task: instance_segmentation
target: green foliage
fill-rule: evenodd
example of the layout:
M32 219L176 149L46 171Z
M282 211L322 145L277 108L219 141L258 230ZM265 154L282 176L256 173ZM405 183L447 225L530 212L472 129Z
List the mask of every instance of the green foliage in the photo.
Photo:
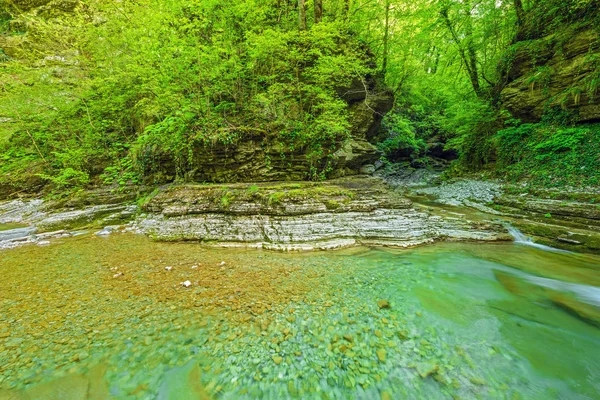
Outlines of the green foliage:
M324 21L299 31L295 3L266 0L200 0L142 1L92 0L84 2L51 2L44 6L12 2L0 6L0 29L3 44L0 59L0 184L18 188L31 179L42 179L61 191L102 184L123 187L133 184L188 180L203 163L201 150L227 151L250 139L279 149L282 160L287 151L300 153L308 160L307 179L322 180L330 176L335 164L334 153L350 135L353 119L341 89L362 84L367 94L380 88L367 86L381 76L396 93L395 106L375 136L387 161L410 159L413 164L427 164L428 143L442 143L459 155L456 170L478 170L496 161L499 169L514 180L539 171L545 184L593 179L595 131L574 127L578 116L563 106L596 96L600 82L598 53L591 50L581 68L590 72L575 85L549 99L541 124L501 124L508 117L499 111L494 86L524 52L536 69L527 82L532 88L546 90L557 72L545 64L545 54L560 47L577 30L598 22L598 4L591 0L556 0L525 2L525 22L518 32L513 1L482 0L475 5L462 1L413 2L406 0L352 2L348 13L338 1L324 0ZM264 159L268 168L280 161L271 153Z
M588 136L590 132L584 128L564 128L555 130L548 139L540 143L537 144L532 148L544 156L567 151L572 151L578 147L586 136Z
M146 195L139 197L136 203L140 207L142 207L150 202L151 199L155 197L159 192L160 194L160 190L159 188L155 188L152 192Z
M523 124L521 125L513 126L499 131L495 137L497 148L498 146L498 163L500 167L507 167L515 163L521 162L529 154L526 146L522 145L527 142L535 130L536 125L532 124Z
M412 125L411 121L399 113L390 113L384 118L383 125L388 137L378 145L379 148L387 159L394 160L409 157L413 159L417 158L422 154L425 149L425 143L423 139L417 139L415 133L415 129Z
M550 187L560 187L565 185L578 186L600 185L600 157L600 124L595 124L580 126L563 127L543 122L536 124L526 124L509 127L498 132L494 139L497 147L498 161L498 172L511 180L517 180L526 179L534 184Z
M89 183L89 175L82 171L76 170L70 167L68 167L60 170L60 174L53 176L43 174L39 174L42 178L50 181L59 189L63 189L76 188L84 186Z
M0 151L15 170L23 157L36 158L42 162L44 174L62 187L63 170L68 168L96 182L125 185L151 177L157 182L185 178L194 167L193 153L199 148L210 148L216 144L235 145L238 140L258 135L292 149L303 149L310 166L307 177L321 180L331 171L332 155L337 145L348 137L350 126L347 105L337 93L338 88L346 86L354 79L363 79L372 70L365 50L340 22L324 22L307 31L297 31L295 15L283 14L273 4L255 0L223 4L218 1L178 0L166 3L153 0L123 3L112 1L94 1L63 14L58 11L41 17L35 12L18 14L27 27L27 41L15 41L14 60L3 64L0 116L11 120L0 138ZM14 148L27 148L26 152L17 152Z
M469 101L457 102L449 107L447 117L444 121L444 128L448 131L454 133L445 147L456 150L459 154L459 161L462 166L468 170L476 170L480 169L489 162L491 157L494 156L494 147L491 139L497 131L499 124L499 117L496 111L488 104L477 99Z

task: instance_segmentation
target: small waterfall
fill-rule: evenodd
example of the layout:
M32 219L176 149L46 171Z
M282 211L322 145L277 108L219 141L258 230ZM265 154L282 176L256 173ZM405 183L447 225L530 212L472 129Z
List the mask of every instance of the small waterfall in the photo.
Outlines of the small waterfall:
M515 243L532 247L545 251L561 253L571 253L570 251L558 249L540 244L535 243L531 238L525 235L520 231L516 228L507 223L507 229L509 233L513 236Z
M516 228L510 225L507 225L508 232L513 236L515 242L523 244L532 243L532 240Z

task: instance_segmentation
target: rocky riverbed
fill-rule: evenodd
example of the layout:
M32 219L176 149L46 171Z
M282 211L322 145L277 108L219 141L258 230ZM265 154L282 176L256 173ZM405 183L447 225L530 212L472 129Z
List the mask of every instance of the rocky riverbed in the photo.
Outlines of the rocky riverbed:
M0 203L0 248L10 248L29 243L45 245L55 238L79 234L81 230L89 230L100 235L125 230L147 235L158 241L196 241L209 245L262 248L277 250L304 250L333 249L357 245L375 245L409 247L440 241L495 241L512 240L505 225L509 222L539 243L574 251L598 253L600 248L600 195L592 191L584 192L571 191L566 193L529 190L525 187L509 186L496 181L458 180L435 186L419 187L398 186L396 181L364 176L317 183L301 182L226 184L182 184L157 189L137 203L129 196L103 194L57 203L38 200L17 200Z
M136 221L134 225L138 231L145 233L156 239L169 241L194 240L219 243L223 245L247 246L271 249L296 250L331 249L357 244L386 245L409 247L441 240L462 240L485 241L508 240L506 232L502 225L485 218L475 219L463 219L438 215L413 206L412 202L399 193L389 189L381 180L370 178L351 178L317 184L307 183L288 183L276 184L216 186L190 185L174 187L155 196L142 208L148 213Z
M343 179L321 183L306 182L220 185L177 185L158 191L147 197L140 207L133 204L107 204L54 208L38 200L28 201L18 200L3 204L0 208L0 224L15 223L25 224L22 228L0 231L0 246L5 249L28 243L47 244L49 239L78 233L81 229L89 229L101 235L120 230L125 230L145 234L158 241L180 241L191 240L213 245L288 250L333 249L361 244L409 247L445 240L494 241L511 239L502 224L484 216L470 219L437 212L416 206L399 191L391 189L380 179L364 177Z
M577 252L600 253L600 195L597 188L576 189L572 188L554 189L542 189L530 187L526 185L510 185L495 181L484 181L473 179L462 179L449 182L445 182L440 185L414 189L409 197L415 202L440 207L446 206L473 209L488 215L494 215L516 227L535 241L542 244L558 248Z
M29 400L34 398L81 399L257 399L319 398L340 399L447 399L565 398L585 400L598 391L600 364L595 354L600 338L597 328L562 309L590 290L589 284L597 285L596 256L559 255L509 243L495 244L443 243L407 250L354 248L334 252L290 253L242 249L220 249L188 243L164 243L125 233L102 237L91 234L55 240L50 247L24 246L2 253L0 291L0 399ZM546 277L542 284L561 290L559 300L538 283L540 273Z
M594 251L583 239L595 235L594 193L566 199L477 180L449 182L437 187L412 189L394 188L378 178L360 177L317 183L303 182L215 185L178 185L162 188L135 202L105 195L102 202L74 199L60 203L18 200L0 204L1 292L5 300L0 303L0 360L0 397L21 400L48 397L81 399L130 398L202 398L293 398L297 397L360 398L469 398L556 397L585 399L597 391L600 366L592 354L598 343L598 257L567 252L557 253L512 243L505 224L548 228L547 243L583 251ZM335 252L292 254L245 249L297 250L350 248ZM488 243L443 243L411 250L383 249L378 246L410 247L441 241L484 242ZM563 242L552 228L566 231ZM550 218L544 204L554 207Z

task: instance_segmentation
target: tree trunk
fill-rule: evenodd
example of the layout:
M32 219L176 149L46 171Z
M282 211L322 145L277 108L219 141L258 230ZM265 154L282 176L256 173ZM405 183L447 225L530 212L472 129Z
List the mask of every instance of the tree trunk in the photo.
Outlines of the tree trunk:
M323 13L323 9L322 0L314 0L314 23L317 24L321 22L322 20Z
M298 7L299 25L299 29L302 30L307 30L306 11L305 0L298 0Z
M525 39L525 34L524 30L525 26L525 13L523 5L522 0L514 0L514 4L517 21L517 26L516 41L520 41Z
M461 58L469 76L473 89L478 97L483 97L483 93L480 85L475 48L472 39L472 17L469 3L468 0L465 9L467 15L465 39L466 44L461 40L454 26L450 20L447 5L442 8L440 14L453 39L457 46Z
M384 27L383 50L383 55L382 70L384 77L387 71L389 51L389 20L390 4L390 0L386 0L385 5L385 23Z
M477 59L473 37L472 13L471 4L469 0L464 0L465 7L464 11L466 20L465 25L465 39L469 63L472 77L471 78L475 92L480 95L481 90L479 80L479 76L477 63Z

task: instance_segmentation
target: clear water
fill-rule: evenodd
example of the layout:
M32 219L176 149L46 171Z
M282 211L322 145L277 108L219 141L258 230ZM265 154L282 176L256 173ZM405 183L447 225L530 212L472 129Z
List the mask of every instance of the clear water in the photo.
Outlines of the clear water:
M13 230L11 229L23 228L27 226L27 225L16 223L0 223L0 231Z
M0 398L123 399L271 398L382 399L598 399L600 391L600 331L592 322L600 280L600 257L555 253L513 244L442 244L410 250L356 249L328 253L287 254L250 250L212 249L189 243L155 243L136 235L114 234L106 238L87 235L56 241L49 247L28 246L0 252ZM582 307L582 312L557 306L557 298ZM179 284L187 280L192 284L188 289Z

